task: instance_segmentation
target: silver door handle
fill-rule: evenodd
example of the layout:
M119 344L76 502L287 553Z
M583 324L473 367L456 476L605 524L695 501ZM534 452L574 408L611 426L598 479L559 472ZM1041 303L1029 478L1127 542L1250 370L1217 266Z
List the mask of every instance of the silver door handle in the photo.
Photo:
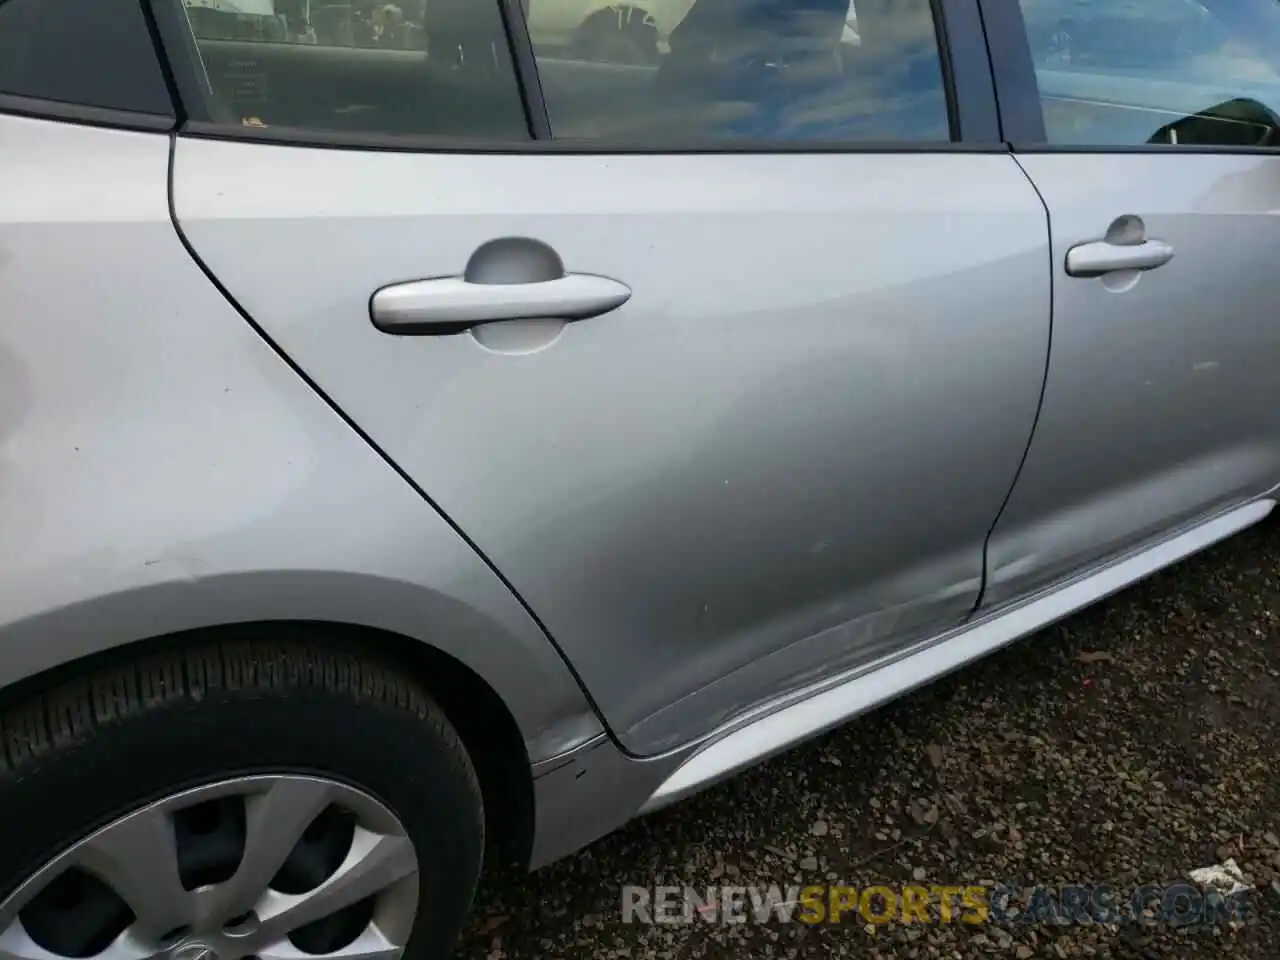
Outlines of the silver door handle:
M373 324L384 333L402 335L435 335L457 333L484 323L530 319L583 320L612 311L629 301L632 291L625 285L609 278L588 274L567 274L554 279L522 283L477 283L457 276L401 283L381 288L373 294L370 307Z
M1158 240L1148 240L1135 244L1116 244L1104 240L1081 244L1069 249L1066 258L1066 272L1071 277L1094 278L1118 271L1144 271L1154 269L1167 263L1174 257L1174 249L1169 243Z

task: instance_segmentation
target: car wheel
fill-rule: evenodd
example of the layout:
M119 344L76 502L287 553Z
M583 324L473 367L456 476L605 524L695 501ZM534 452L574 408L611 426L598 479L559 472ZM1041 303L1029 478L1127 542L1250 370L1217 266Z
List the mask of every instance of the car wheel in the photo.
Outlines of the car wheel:
M469 757L442 713L413 681L374 659L337 647L312 647L300 637L201 646L119 663L35 696L0 717L0 825L0 952L10 958L86 960L303 960L310 956L384 960L446 956L471 904L484 846L482 797Z
M600 12L587 19L578 30L570 51L574 58L585 61L629 65L647 65L656 63L659 57L657 28L652 19L642 10L631 7L614 7Z

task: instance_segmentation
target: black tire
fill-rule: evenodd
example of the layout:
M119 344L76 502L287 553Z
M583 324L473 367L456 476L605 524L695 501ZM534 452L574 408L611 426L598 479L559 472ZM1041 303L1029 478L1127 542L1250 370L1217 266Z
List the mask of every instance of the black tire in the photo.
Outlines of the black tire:
M164 796L234 776L273 773L312 774L347 783L372 795L400 819L418 852L419 908L405 960L447 957L472 902L483 858L484 822L481 792L469 758L447 719L416 683L388 666L338 645L314 645L315 631L282 625L267 632L252 629L233 642L205 643L111 664L29 699L0 715L0 819L5 839L0 846L0 902L52 857L103 825Z

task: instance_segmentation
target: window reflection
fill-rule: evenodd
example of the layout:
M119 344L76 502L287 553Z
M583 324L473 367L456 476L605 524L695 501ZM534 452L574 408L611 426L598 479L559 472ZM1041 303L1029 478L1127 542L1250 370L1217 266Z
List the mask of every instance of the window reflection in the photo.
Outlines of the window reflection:
M335 2L330 0L185 0L193 32L198 39L252 41L379 49L426 50L425 14L428 0L397 0L393 2Z
M209 110L218 121L251 127L286 128L398 136L432 136L521 140L528 138L528 123L497 0L220 0L184 0L211 92Z
M554 137L690 147L729 140L803 143L950 140L948 110L930 0L525 0L526 15ZM222 119L258 126L291 126L381 133L524 138L528 129L497 0L184 0Z
M1271 146L1280 136L1274 109L1280 103L1280 5L1268 0L1020 0L1036 67L1049 142L1080 145Z
M652 0L639 4L586 4L572 0L530 0L528 19L554 135L558 138L689 143L733 139L769 141L946 141L949 137L946 101L933 18L927 0L756 0Z

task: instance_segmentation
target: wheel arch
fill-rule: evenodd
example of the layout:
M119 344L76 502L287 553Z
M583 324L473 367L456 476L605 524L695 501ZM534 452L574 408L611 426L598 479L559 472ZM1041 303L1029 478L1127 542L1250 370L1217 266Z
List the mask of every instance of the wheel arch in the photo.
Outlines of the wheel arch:
M321 577L314 573L272 576L270 589L257 584L253 594L285 601L262 604L247 603L246 590L255 577L208 578L199 585L160 584L83 602L0 628L0 709L21 702L123 656L144 656L194 643L260 637L284 629L298 637L300 628L319 646L354 648L377 657L417 681L443 710L470 754L484 793L490 867L528 866L535 830L533 775L535 765L598 735L602 728L578 689L564 690L558 675L565 665L531 653L500 625L454 599L433 592L363 576ZM396 609L415 609L421 625L412 632L391 628L388 617L375 614ZM318 601L360 597L368 617ZM412 588L412 608L401 591ZM296 602L300 593L313 602Z
M599 735L603 728L572 668L512 588L455 526L238 313L185 249L174 229L169 191L173 141L157 134L0 116L0 129L24 148L7 154L0 168L27 200L20 210L0 211L0 247L22 252L7 261L1 305L39 303L7 325L0 360L5 372L0 439L0 697L17 694L107 655L206 629L231 630L253 623L308 622L359 632L386 650L409 651L412 663L451 664L449 676L475 677L496 696L517 728L526 760L538 765ZM88 154L101 168L93 183L54 182L39 157L72 158ZM121 291L149 290L145 310ZM111 182L110 205L99 204L102 182Z
M438 648L400 634L357 624L305 620L226 623L146 638L103 649L32 674L0 690L0 713L125 657L148 658L193 645L269 638L284 632L325 649L344 649L375 657L418 683L443 711L466 747L480 783L485 805L485 825L490 866L501 869L528 865L534 841L534 796L529 755L517 723L501 697L470 667Z

